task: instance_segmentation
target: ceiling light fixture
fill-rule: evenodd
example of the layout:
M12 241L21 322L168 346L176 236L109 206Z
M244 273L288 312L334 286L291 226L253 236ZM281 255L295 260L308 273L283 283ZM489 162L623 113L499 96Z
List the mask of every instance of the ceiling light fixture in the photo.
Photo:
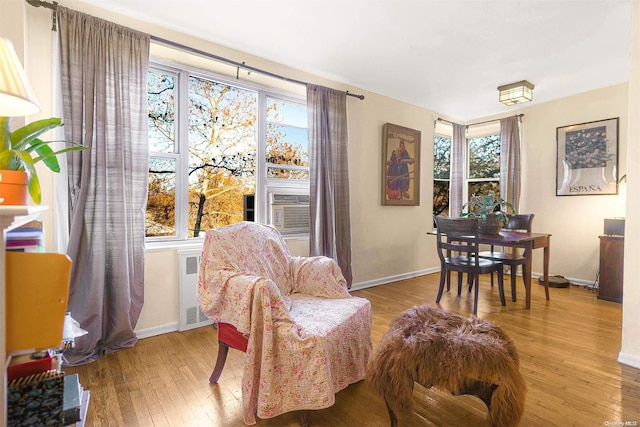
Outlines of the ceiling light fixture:
M497 87L499 94L499 101L506 105L513 105L531 101L534 85L525 80Z

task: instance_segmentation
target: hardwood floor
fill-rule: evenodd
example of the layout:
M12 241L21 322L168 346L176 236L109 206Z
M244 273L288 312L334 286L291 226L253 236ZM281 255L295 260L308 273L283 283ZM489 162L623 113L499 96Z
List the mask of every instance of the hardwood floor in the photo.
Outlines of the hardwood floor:
M481 282L478 316L498 323L516 344L521 358L521 370L529 390L521 426L595 426L640 425L640 370L617 363L621 337L621 305L597 299L591 290L577 286L561 289L551 289L551 302L545 302L543 287L533 282L531 310L524 310L524 286L518 277L518 302L511 302L507 286L507 307L500 307L497 287L490 287L487 276ZM65 369L66 373L78 372L83 386L91 390L91 401L86 426L242 426L241 383L243 353L231 350L218 385L210 385L208 381L217 353L216 332L214 327L205 327L181 333L176 332L140 340L134 348L107 355L92 364ZM414 418L401 425L422 426L488 426L486 408L479 399L469 396L452 396L445 392L416 385L414 392ZM433 274L354 292L371 301L373 310L372 340L375 348L394 316L411 306L424 303L434 304L439 275ZM327 409L312 412L311 420L314 426L389 426L384 401L367 390L362 381L338 393L335 405ZM445 292L441 302L443 308L469 316L472 302L469 293L458 299L455 292ZM258 420L257 426L297 426L297 413L290 413L268 420Z

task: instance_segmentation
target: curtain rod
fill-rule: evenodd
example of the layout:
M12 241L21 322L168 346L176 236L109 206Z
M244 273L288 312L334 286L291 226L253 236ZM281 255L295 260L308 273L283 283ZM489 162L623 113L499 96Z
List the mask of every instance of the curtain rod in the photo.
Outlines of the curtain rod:
M151 35L150 37L153 41L193 53L221 62L240 68L255 72L296 84L307 86L307 82L289 78L264 70L241 63L197 49L155 36ZM36 7L44 7L52 10L52 22L53 20L52 30L56 32L56 15L58 3L54 1L51 3L39 0L25 0L30 5ZM366 99L364 95L351 93L348 90L344 93L349 96L362 100Z
M34 7L44 7L52 10L52 31L57 31L57 13L58 4L55 0L51 3L47 3L46 1L34 0L25 0L28 4Z
M484 124L498 121L501 119L493 119L495 120L490 120L474 123L467 125L465 125L467 129L468 127ZM447 123L453 125L454 123L448 120L439 117L435 120ZM524 115L522 112L521 114L517 114L513 116L519 119L521 119Z
M240 68L255 72L292 83L306 86L308 83L306 82L282 76L262 69L247 65L243 61L242 63L235 61L204 51L162 38L151 35L151 40L163 44L183 50L196 54L221 62ZM351 93L348 91L344 91L347 96L351 96L362 100L366 99L364 95Z

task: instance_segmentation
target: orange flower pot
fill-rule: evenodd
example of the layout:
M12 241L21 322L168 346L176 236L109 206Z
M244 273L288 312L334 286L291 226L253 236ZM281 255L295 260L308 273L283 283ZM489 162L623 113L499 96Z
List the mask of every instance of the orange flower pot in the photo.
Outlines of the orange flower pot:
M0 205L27 205L28 199L27 173L23 171L4 170L0 170Z

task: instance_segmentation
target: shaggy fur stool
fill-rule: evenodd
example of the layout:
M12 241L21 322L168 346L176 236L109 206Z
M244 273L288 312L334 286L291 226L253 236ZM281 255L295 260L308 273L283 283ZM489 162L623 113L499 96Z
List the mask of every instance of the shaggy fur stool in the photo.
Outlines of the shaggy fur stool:
M450 392L454 395L467 394L477 396L487 405L490 425L497 427L509 427L518 425L524 410L526 385L519 371L519 358L516 348L500 327L490 322L474 317L467 318L427 305L413 307L402 313L391 322L389 331L385 334L369 362L366 380L370 388L384 398L389 414L391 426L398 426L397 416L406 420L412 415L414 381L427 388L434 386Z

